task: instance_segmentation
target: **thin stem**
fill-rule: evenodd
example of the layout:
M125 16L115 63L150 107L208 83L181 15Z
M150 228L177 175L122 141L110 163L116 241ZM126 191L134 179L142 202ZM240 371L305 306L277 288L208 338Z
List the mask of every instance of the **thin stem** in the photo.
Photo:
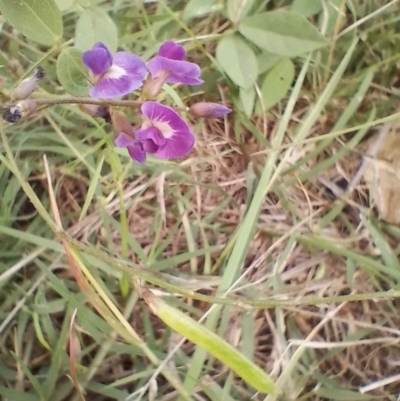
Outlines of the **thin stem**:
M62 97L64 98L48 99L35 99L36 105L46 105L69 104L89 104L103 106L112 106L133 107L140 107L144 103L139 101L123 100L104 100L100 99L86 98Z
M138 108L144 103L140 101L124 100L106 100L90 98L86 97L82 98L68 97L61 97L63 98L49 99L34 99L34 100L38 106L44 105L48 106L60 104L89 104L103 106L112 106L131 107ZM177 111L188 111L188 107L176 107L172 106L173 109Z

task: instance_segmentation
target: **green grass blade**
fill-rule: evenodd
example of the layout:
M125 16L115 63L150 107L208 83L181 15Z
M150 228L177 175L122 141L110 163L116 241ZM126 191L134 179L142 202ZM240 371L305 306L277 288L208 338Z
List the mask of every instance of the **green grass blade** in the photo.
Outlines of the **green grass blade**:
M186 314L170 306L160 299L155 297L151 292L147 291L143 296L146 302L154 313L171 328L201 347L205 349L234 371L239 376L258 391L268 394L275 392L275 385L269 375L240 352L213 332L194 320Z

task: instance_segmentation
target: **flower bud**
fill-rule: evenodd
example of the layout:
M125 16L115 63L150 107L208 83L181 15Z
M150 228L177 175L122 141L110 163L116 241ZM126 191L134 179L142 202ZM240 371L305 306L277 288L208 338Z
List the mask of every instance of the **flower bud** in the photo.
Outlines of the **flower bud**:
M78 107L84 112L92 116L92 117L96 117L101 118L105 120L105 122L110 123L111 121L111 116L109 110L107 106L103 106L91 104L79 104Z
M37 89L37 85L40 80L44 77L44 71L42 67L37 67L32 75L20 82L13 92L12 96L16 99L26 99Z
M29 78L28 78L24 80L15 88L12 95L14 99L25 99L29 97L37 88L37 82Z
M220 104L208 102L200 102L196 103L189 108L189 112L193 117L204 118L219 118L231 113L232 110Z
M37 104L34 100L29 99L23 100L15 104L9 106L4 110L3 115L4 120L11 123L16 123L22 118L29 116L37 110Z
M113 125L116 132L117 133L123 133L129 135L133 134L132 133L132 126L127 116L124 112L113 109L111 113L111 120Z
M150 100L152 100L156 99L159 94L169 75L169 72L163 70L154 76L149 76L146 81L143 87L142 91L142 95L145 99Z
M107 124L112 122L111 117L111 115L108 107L106 106L98 106L98 108L97 113L99 118L103 118Z

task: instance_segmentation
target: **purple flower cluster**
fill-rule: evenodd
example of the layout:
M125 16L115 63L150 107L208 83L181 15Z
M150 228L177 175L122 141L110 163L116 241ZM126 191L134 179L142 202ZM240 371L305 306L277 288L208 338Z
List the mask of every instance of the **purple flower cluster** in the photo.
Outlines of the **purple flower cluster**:
M185 61L186 53L182 46L172 41L167 41L160 46L158 54L149 61L146 65L140 57L125 51L118 52L112 55L103 43L97 43L89 50L83 53L83 61L89 71L89 75L92 85L89 93L91 97L103 99L110 99L124 96L144 86L142 96L148 99L153 99L158 95L165 83L191 85L201 85L204 81L200 78L201 70L197 64ZM144 101L141 107L142 121L140 128L132 128L131 132L119 132L115 142L116 146L127 149L132 159L139 163L143 163L146 159L146 155L150 154L160 159L171 159L183 157L191 151L195 142L193 133L188 125L175 110L154 101ZM200 117L217 118L229 114L231 110L222 105L211 103L197 103L188 110L193 116Z

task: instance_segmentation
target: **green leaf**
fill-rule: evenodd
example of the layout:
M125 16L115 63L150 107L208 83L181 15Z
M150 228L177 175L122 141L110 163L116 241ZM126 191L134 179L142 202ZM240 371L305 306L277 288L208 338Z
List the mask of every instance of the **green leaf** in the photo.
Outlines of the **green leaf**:
M217 0L190 0L185 7L182 16L183 20L186 21L196 18L203 17L214 12L219 11L223 9L223 5L221 1Z
M231 34L223 37L217 45L216 54L217 59L228 76L234 83L243 88L248 88L256 81L258 74L257 58L251 47L242 39L237 34Z
M341 8L341 0L331 0L326 3L326 7L324 9L324 13L319 15L319 24L323 23L325 26L325 33L328 37L333 34L338 20Z
M90 0L76 0L78 4L84 8L88 8L92 6L92 1Z
M82 61L82 53L80 50L73 48L67 48L62 51L57 60L57 76L60 83L69 94L79 97L88 95L90 85L87 74L87 70Z
M292 5L291 10L296 12L302 15L307 18L312 16L321 12L323 8L321 0L294 0L293 4Z
M58 7L61 12L65 11L71 7L73 5L74 1L75 0L55 0L55 4L56 3Z
M84 51L89 49L97 42L103 42L109 48L111 52L115 52L118 45L118 31L116 25L106 12L100 8L96 7L84 11L80 16L77 23L75 33L75 45L77 49Z
M61 14L54 0L0 0L0 10L6 20L16 29L22 34L30 39L43 45L50 46L61 40L63 33L63 27Z
M272 68L282 57L265 51L260 54L257 57L258 66L259 74L262 74L266 72Z
M294 78L295 73L295 69L292 61L288 58L284 58L279 61L267 74L265 77L261 87L261 91L263 99L263 104L266 110L270 109L272 107L285 97L287 93L290 88Z
M240 88L240 89L239 93L241 102L245 113L248 117L252 114L254 107L255 102L256 94L254 87L250 87L246 89Z
M239 31L249 40L262 49L274 54L286 57L295 57L315 50L326 46L328 42L326 38L303 16L293 11L287 10L275 10L277 11L266 12L254 15L243 20L239 25Z
M250 385L260 392L269 394L275 392L275 384L266 372L215 333L182 312L167 304L162 300L156 297L149 291L143 293L143 297L151 309L163 322L183 336L203 348L222 362L236 373L240 377Z
M227 8L228 18L235 24L236 24L244 18L250 11L255 2L255 0L228 0L227 3Z

